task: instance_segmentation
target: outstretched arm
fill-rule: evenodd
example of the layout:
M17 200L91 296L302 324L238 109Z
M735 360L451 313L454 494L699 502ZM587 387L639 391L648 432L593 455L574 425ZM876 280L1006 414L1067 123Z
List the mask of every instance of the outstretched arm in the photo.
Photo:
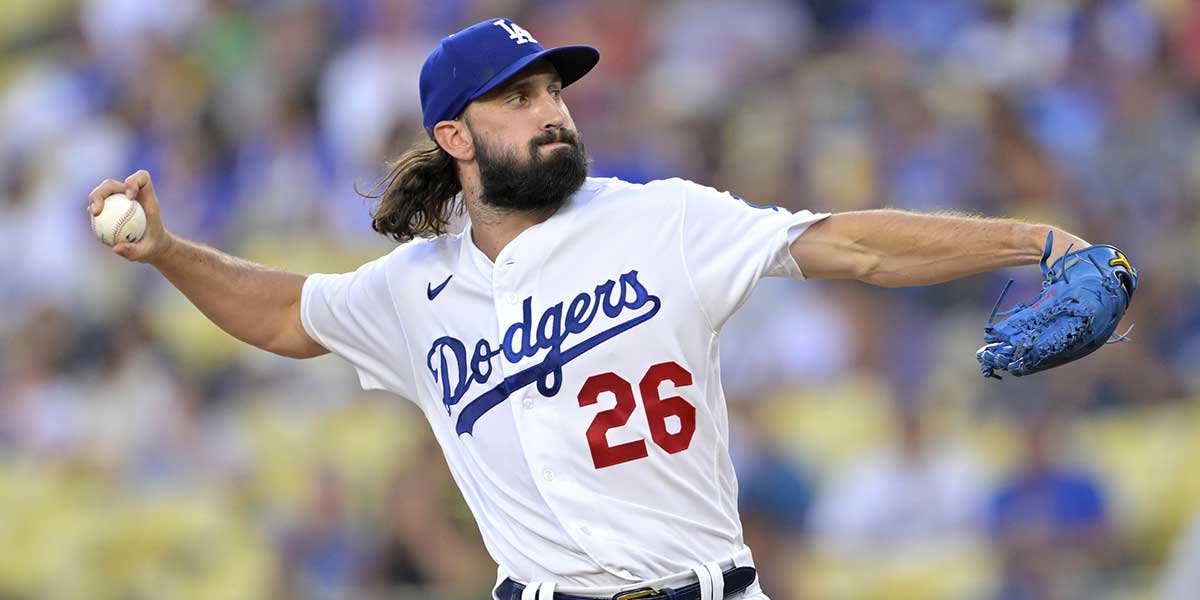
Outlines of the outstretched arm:
M792 243L789 250L806 277L812 279L856 279L870 284L891 287L930 285L1000 268L1037 263L1042 255L1048 230L1054 230L1054 243L1050 263L1063 254L1072 243L1075 250L1089 246L1084 240L1057 228L1006 219L997 219L949 214L930 214L893 210L870 210L835 214L813 225Z
M280 355L301 358L323 355L328 351L310 338L300 323L300 300L305 276L273 269L231 256L209 247L176 237L164 228L150 174L142 169L122 182L106 179L89 196L89 212L94 215L101 211L105 197L115 193L123 193L141 204L147 216L147 228L142 238L135 243L117 243L113 251L128 260L148 263L157 269L215 324L241 341Z

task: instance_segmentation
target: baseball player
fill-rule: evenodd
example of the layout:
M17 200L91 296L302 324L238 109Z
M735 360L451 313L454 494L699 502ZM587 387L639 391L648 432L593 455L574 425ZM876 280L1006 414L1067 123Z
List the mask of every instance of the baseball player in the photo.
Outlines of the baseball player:
M303 358L335 352L353 365L364 388L386 390L416 403L427 418L499 571L493 595L499 599L671 599L764 598L738 521L736 480L729 456L727 412L720 382L718 337L722 326L763 277L855 279L882 286L928 285L998 268L1038 262L1050 227L1013 221L880 210L828 215L753 204L681 178L640 184L588 176L587 155L562 91L598 64L599 52L585 45L544 49L530 33L509 19L490 19L445 38L428 58L419 77L424 127L433 143L401 155L382 184L373 228L402 244L351 273L299 275L260 266L174 236L164 227L151 177L146 171L101 183L89 196L89 210L98 213L106 196L122 191L144 205L148 230L139 242L116 244L115 254L152 265L221 328L244 342L284 356ZM1086 242L1056 228L1052 258ZM458 207L465 207L467 226L459 235L445 232Z

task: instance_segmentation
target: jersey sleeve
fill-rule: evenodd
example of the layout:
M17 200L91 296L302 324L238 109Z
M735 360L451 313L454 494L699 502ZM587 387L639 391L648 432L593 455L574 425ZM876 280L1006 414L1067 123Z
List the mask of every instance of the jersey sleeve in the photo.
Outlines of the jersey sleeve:
M781 207L753 205L736 196L684 180L682 231L682 250L685 266L712 327L719 329L729 317L748 297L762 277L788 277L802 280L804 276L789 250L790 244L810 226L830 215L803 210L793 214Z
M301 321L306 332L319 344L350 362L357 372L362 388L388 390L415 401L415 385L411 360L404 328L389 290L386 256L365 264L354 272L341 274L313 274L306 279L301 296Z

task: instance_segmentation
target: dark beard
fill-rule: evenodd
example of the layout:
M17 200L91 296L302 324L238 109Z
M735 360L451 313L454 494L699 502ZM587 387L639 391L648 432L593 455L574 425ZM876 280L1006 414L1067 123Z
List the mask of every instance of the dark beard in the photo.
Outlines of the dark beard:
M571 130L559 129L547 131L533 139L528 146L529 159L523 167L513 154L496 150L472 133L480 172L483 203L494 207L520 211L528 211L559 207L582 186L588 174L588 157L581 138ZM539 157L539 145L555 142L566 142L570 146L555 148L546 158Z

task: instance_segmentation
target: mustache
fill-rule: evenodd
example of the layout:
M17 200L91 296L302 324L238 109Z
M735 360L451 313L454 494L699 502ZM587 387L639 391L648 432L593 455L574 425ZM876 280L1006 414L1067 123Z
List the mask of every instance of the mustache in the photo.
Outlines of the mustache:
M562 128L557 129L548 130L536 136L531 140L531 144L535 147L546 144L558 142L566 143L573 146L579 146L579 141L578 136L575 132Z

